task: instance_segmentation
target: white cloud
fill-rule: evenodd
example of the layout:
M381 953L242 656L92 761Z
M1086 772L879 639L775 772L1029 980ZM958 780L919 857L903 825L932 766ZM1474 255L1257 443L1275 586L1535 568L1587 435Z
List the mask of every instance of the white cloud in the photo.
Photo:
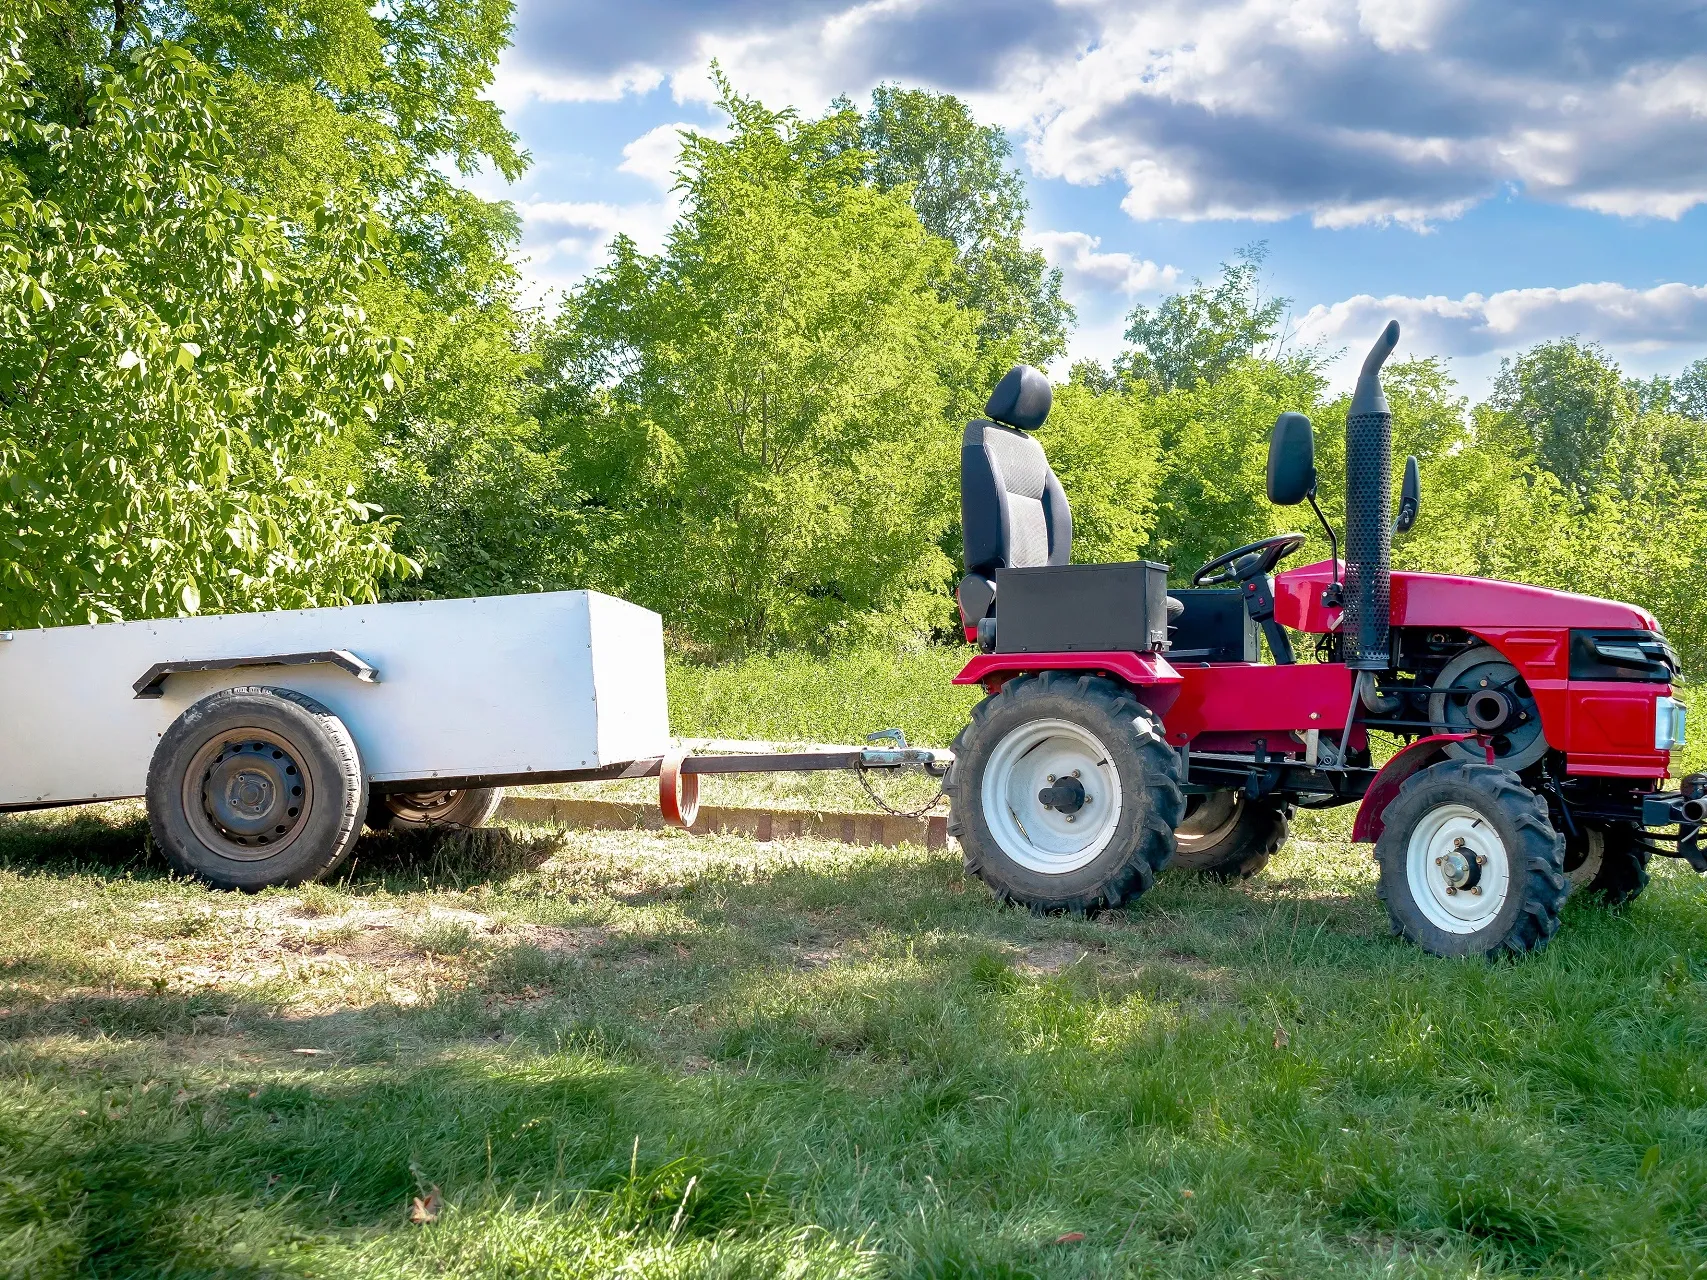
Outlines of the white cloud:
M587 0L523 0L515 54L505 62L502 92L558 99L607 98L668 82L679 100L703 100L710 92L704 68L715 55L741 91L813 111L835 92L859 94L888 78L959 92L986 118L1020 131L1038 173L1079 183L1124 180L1126 209L1134 218L1279 219L1304 213L1323 226L1447 219L1515 184L1538 198L1619 215L1675 218L1707 200L1707 5L1660 0L1180 0L630 0L619 7Z
M1572 334L1615 350L1638 352L1707 348L1707 287L1673 282L1641 290L1613 283L1584 283L1569 287L1516 289L1486 295L1472 293L1459 298L1360 295L1328 306L1313 306L1298 322L1298 339L1334 347L1347 342L1359 349L1391 318L1400 320L1403 348L1423 355L1478 356L1520 349L1540 341Z
M695 127L684 123L670 123L658 126L625 145L622 152L623 159L617 170L641 177L666 191L674 185L674 172L682 147L682 132Z
M538 290L567 287L603 262L608 245L618 233L627 233L643 252L657 252L663 246L678 209L676 200L668 199L627 204L530 200L517 203L516 210L522 221L521 255L527 259L526 274Z
M1113 292L1127 297L1172 286L1179 277L1179 269L1134 257L1126 252L1100 252L1101 239L1079 231L1044 231L1027 235L1027 242L1041 250L1050 264L1062 270L1064 291L1074 300L1087 294Z

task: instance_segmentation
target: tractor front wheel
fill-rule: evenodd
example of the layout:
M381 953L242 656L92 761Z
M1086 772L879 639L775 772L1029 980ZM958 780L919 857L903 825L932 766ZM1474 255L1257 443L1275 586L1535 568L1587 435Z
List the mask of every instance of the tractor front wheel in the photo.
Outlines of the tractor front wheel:
M1563 870L1564 842L1551 825L1545 802L1508 770L1479 762L1448 760L1411 775L1383 814L1384 829L1375 850L1380 869L1379 892L1386 903L1394 931L1435 955L1460 956L1526 952L1542 947L1559 926L1559 910L1570 888Z
M1252 801L1243 791L1229 789L1189 797L1184 818L1176 830L1177 851L1173 861L1175 867L1223 880L1246 879L1258 873L1287 841L1293 806L1267 798Z
M1009 680L998 693L980 703L954 745L955 761L944 784L951 803L950 832L960 841L967 870L983 879L998 897L1041 911L1084 911L1116 906L1145 892L1174 855L1174 829L1184 812L1177 755L1165 745L1159 720L1126 689L1107 679L1052 672Z

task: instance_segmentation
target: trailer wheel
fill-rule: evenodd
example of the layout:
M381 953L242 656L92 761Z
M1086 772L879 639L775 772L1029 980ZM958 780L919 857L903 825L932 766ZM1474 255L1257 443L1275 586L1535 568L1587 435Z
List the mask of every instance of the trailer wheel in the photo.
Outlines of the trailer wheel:
M1596 898L1608 906L1619 906L1634 900L1647 887L1649 850L1639 841L1637 830L1627 822L1603 826L1584 826L1577 835L1566 839L1564 868L1573 893Z
M377 793L372 796L366 815L366 824L375 831L403 831L437 827L474 828L482 826L492 818L502 800L502 788L467 788L459 789Z
M1394 931L1435 955L1458 956L1527 952L1542 947L1559 926L1559 910L1570 889L1563 870L1563 841L1551 825L1545 802L1505 769L1478 762L1447 760L1410 776L1383 815L1384 831L1376 845L1380 896L1385 900Z
M1225 880L1250 878L1259 872L1287 840L1294 807L1268 798L1252 801L1242 791L1229 789L1188 797L1185 816L1175 831L1177 850L1172 863L1175 867Z
M146 799L153 836L175 868L217 887L253 891L276 885L292 885L322 877L345 859L360 833L369 791L355 741L342 721L319 703L290 689L238 686L217 692L191 705L163 734L149 766Z
M1083 911L1115 906L1146 891L1174 854L1174 828L1183 813L1178 757L1164 743L1158 719L1125 689L1106 679L1052 672L1009 680L998 693L980 703L954 745L955 761L944 784L951 803L950 832L960 841L967 870L985 880L997 897L1040 911Z

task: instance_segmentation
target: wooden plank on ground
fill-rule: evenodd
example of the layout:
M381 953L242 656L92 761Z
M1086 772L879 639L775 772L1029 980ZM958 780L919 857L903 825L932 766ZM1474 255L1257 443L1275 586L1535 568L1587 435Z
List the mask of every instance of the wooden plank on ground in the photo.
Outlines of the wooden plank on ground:
M691 830L694 834L722 833L747 835L761 842L793 838L816 838L852 844L894 846L906 843L921 844L930 849L943 848L947 841L946 816L937 814L914 818L877 813L854 813L702 806ZM497 820L604 830L662 829L665 825L655 805L603 800L552 797L505 796L497 813Z

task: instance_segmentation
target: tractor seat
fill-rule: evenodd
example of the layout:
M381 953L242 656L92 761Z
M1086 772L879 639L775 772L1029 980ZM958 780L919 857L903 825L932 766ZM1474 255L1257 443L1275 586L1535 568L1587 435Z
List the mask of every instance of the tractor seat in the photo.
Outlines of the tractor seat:
M1042 427L1053 403L1051 387L1045 374L1021 364L1002 377L985 407L987 418L971 421L964 431L961 458L961 497L964 561L967 571L956 592L966 626L973 627L994 613L997 569L1069 564L1073 521L1066 496L1040 445L1026 433Z

